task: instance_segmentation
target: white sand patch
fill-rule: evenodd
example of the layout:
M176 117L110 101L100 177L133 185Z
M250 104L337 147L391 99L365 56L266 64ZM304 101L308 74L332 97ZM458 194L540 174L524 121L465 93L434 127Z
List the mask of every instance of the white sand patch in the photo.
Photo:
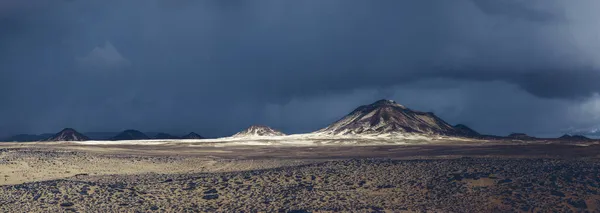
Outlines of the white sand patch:
M85 145L157 145L170 143L173 141L169 140L125 140L121 141L73 141L69 143L73 143Z
M212 139L165 139L143 140L102 141L81 141L59 142L35 142L47 144L51 143L58 144L68 143L82 145L172 145L179 144L193 146L211 146L215 147L232 146L311 146L334 145L351 145L355 146L376 145L394 145L425 144L455 142L484 142L478 140L440 136L434 136L406 133L390 134L334 135L323 133L310 133L306 134L299 134L280 136L258 136L236 137L228 137Z

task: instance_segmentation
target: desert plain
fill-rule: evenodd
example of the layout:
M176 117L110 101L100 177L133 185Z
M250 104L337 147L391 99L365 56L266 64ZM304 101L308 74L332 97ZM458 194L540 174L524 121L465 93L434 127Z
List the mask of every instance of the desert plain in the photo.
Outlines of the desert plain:
M289 146L243 145L227 146L207 145L199 146L189 143L141 144L86 144L70 142L39 142L35 143L0 143L0 212L7 212L600 212L600 144L474 143L449 143L401 145L339 145Z

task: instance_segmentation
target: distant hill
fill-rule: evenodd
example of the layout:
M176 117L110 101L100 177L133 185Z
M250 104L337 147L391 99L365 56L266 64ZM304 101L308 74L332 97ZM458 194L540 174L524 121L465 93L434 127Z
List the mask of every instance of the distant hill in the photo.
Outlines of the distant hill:
M112 140L146 140L151 138L146 135L146 134L137 130L126 130L111 138L109 139Z
M558 138L559 140L572 141L589 141L594 140L587 137L579 135L572 135L566 134Z
M267 126L261 125L254 125L232 136L235 137L242 137L261 136L284 136L285 134L277 130L275 130Z
M51 137L55 135L53 134L48 133L44 134L37 135L31 134L20 134L9 137L5 139L0 140L0 141L9 142L29 142L42 141Z
M204 137L194 132L192 132L186 135L181 137L181 139L204 139Z
M527 140L532 140L537 138L528 135L524 133L513 133L509 135L506 137L510 139Z
M45 141L85 141L90 140L90 138L82 134L71 128L65 128L63 130L51 137L46 139Z
M0 140L0 142L26 142L45 141L52 137L56 136L56 133L47 133L38 135L32 134L21 134L8 137ZM85 132L80 134L87 136L88 140L113 140L116 136L125 133L123 132ZM154 138L159 137L156 139L181 139L180 137L166 133L151 132L147 132L143 135L154 135L153 139ZM200 136L195 133L194 134L202 138L205 137ZM199 139L197 138L189 138L192 139ZM194 137L193 135L188 137ZM138 136L142 135L137 134Z

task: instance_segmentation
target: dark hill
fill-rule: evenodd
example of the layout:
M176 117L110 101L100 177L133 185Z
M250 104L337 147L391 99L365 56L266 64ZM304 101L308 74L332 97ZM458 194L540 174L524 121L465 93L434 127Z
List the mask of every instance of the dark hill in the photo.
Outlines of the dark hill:
M46 139L45 141L85 141L90 140L90 138L82 134L71 128L65 128L63 130L51 137Z
M150 139L147 135L137 130L126 130L111 138L110 140L145 140Z
M194 132L192 132L180 138L183 139L203 139L205 138L200 135Z

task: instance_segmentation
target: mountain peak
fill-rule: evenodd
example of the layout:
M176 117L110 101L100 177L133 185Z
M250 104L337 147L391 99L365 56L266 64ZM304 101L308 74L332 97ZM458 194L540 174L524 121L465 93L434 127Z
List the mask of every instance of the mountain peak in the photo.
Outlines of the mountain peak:
M465 129L460 130L452 126L436 116L433 113L416 111L410 109L391 100L384 99L375 102L369 105L364 105L359 107L341 119L326 128L317 131L317 133L338 135L357 134L377 135L382 134L410 133L434 135L441 135L464 136L467 132L475 134L476 132Z
M253 125L251 126L245 130L233 135L233 137L240 137L259 136L284 136L285 134L277 130L276 130L264 125Z
M395 104L397 103L393 100L387 99L383 99L379 100L373 103L376 104Z
M397 103L396 101L387 99L381 99L383 100L379 100L370 105L371 106L379 107L390 106L394 107L407 108L402 105Z
M88 137L78 132L72 128L66 128L61 131L53 136L47 139L46 141L82 141L91 140Z

